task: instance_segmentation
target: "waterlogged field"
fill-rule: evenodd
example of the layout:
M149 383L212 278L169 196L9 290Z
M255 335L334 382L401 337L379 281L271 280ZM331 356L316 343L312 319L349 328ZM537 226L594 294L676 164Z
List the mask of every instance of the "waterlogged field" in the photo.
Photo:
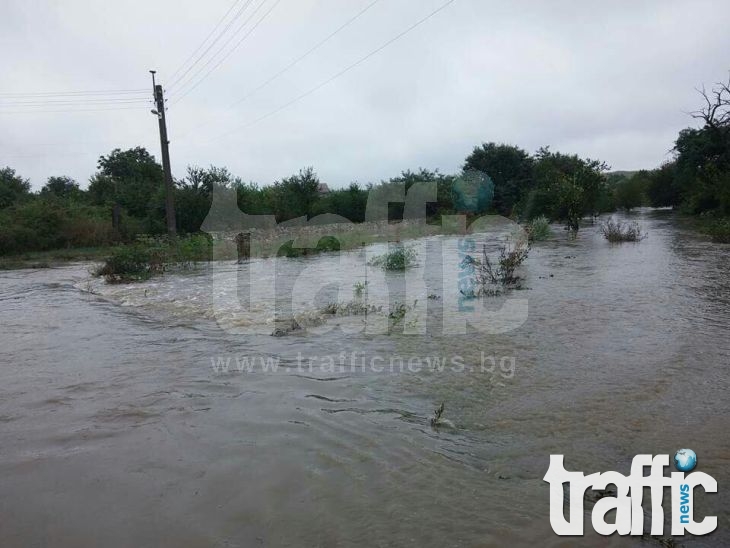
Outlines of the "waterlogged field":
M431 237L414 242L418 264L404 273L363 269L364 258L385 252L385 246L292 259L258 259L245 264L217 263L135 284L108 285L88 275L88 265L0 273L0 545L111 546L563 546L576 541L555 536L549 522L549 485L543 481L551 454L564 454L566 469L588 473L615 470L626 475L636 454L671 454L686 446L698 453L698 469L713 476L720 486L717 495L695 494L694 516L718 515L718 531L706 537L675 539L686 546L728 546L729 384L730 256L727 245L715 244L688 229L671 212L647 211L634 216L649 234L644 241L611 246L591 224L571 239L557 226L548 240L534 244L521 271L524 289L476 301L460 299L465 249L478 249L491 235L474 236L474 246L460 237ZM661 546L657 541L591 534L588 515L586 546ZM461 329L470 307L483 311L486 302L492 329ZM433 429L429 421L443 401L442 426Z

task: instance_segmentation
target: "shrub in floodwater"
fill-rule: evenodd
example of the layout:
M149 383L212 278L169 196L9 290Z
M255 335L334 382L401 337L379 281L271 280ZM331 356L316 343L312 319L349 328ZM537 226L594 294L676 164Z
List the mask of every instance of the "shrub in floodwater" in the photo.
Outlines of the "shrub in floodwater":
M106 259L103 265L95 271L95 275L102 276L110 283L120 283L145 280L155 275L162 274L167 266L187 267L198 262L210 260L212 249L212 240L206 235L199 234L177 238L142 236L133 244L116 247Z
M363 282L359 281L354 284L353 289L353 294L356 299L358 299L362 297L366 288L368 284L368 282L367 281Z
M370 261L370 265L382 267L384 270L395 271L402 271L416 264L417 254L413 248L407 246L399 245L396 248L384 254L376 256Z
M120 283L145 280L156 274L161 274L164 270L164 258L159 249L145 246L138 244L117 247L96 272L98 276L103 276L108 283Z
M319 240L314 248L298 247L294 247L294 240L290 240L284 243L279 249L277 253L278 257L296 258L322 252L331 252L340 250L340 242L335 236L325 236Z
M530 241L542 241L547 239L552 233L548 219L544 216L539 216L528 223L526 227L527 234Z
M610 218L600 225L600 230L603 235L608 241L613 243L624 242L637 242L643 240L647 234L643 232L638 222L624 222L618 221L612 218Z
M499 286L514 286L521 280L515 273L518 267L527 259L529 252L529 244L523 239L519 239L512 245L506 243L499 248L499 257L495 265L487 253L486 244L482 249L482 259L476 259L467 255L461 265L473 268L477 290L472 294L466 296L473 297L488 295L496 295L502 292Z
M730 218L723 218L719 219L713 220L703 227L703 231L710 235L714 242L723 243L730 243Z

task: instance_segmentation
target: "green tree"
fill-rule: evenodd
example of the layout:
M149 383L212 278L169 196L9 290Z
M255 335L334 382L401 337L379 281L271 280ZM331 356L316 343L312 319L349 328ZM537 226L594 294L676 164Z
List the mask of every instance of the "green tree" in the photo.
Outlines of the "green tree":
M311 166L300 170L299 175L294 175L277 182L273 185L273 201L274 211L279 221L310 215L313 211L313 207L319 196L320 180Z
M614 195L616 207L629 211L634 208L642 206L647 201L646 197L646 193L650 180L650 173L644 169L632 175L623 178L614 184Z
M158 200L162 199L162 211L164 215L164 193L159 192L163 185L163 175L162 168L148 152L142 146L127 150L115 149L108 155L100 157L98 161L99 172L90 180L89 192L97 204L109 204L118 203L131 215L138 218L144 218L151 214L158 215L161 207Z
M41 190L41 196L51 196L62 199L67 199L79 196L81 191L77 182L71 178L66 176L53 176L48 178L47 182Z
M604 162L580 158L576 155L568 155L549 151L549 147L542 147L536 154L533 175L535 188L526 197L520 208L522 215L528 219L543 215L556 220L563 220L572 228L577 230L581 218L600 212L606 189L606 178L604 174L608 167Z
M0 209L8 207L18 202L27 198L30 194L30 181L16 174L15 170L9 167L0 169Z
M176 195L175 199L177 224L180 230L190 233L199 231L202 224L210 209L212 202L212 193L216 187L225 188L232 188L242 183L239 179L234 177L225 167L219 168L211 165L208 169L195 166L188 166L186 178L176 181Z
M496 211L501 215L508 216L512 215L514 208L527 194L533 185L532 173L533 169L533 160L527 152L516 146L489 142L476 147L466 159L464 165L464 170L476 170L487 174L492 180L495 186L493 203Z

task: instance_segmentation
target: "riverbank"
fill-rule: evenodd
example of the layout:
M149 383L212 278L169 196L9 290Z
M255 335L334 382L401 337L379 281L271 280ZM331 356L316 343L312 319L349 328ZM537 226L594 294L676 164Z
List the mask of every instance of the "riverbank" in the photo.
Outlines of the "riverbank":
M0 270L13 270L29 268L37 269L40 268L51 268L66 265L70 263L102 261L105 257L109 256L114 248L113 246L103 246L101 247L59 249L44 251L23 253L18 255L0 256Z

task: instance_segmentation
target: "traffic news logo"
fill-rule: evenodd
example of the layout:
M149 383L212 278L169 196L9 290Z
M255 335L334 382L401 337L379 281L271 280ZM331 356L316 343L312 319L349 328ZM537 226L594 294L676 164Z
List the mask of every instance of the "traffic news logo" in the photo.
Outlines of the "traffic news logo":
M638 455L633 458L629 477L613 471L584 476L583 472L571 472L564 469L564 455L551 455L549 468L543 480L550 484L550 523L555 533L561 536L578 536L584 534L584 494L588 488L602 492L610 485L616 485L616 496L604 496L595 503L591 515L592 526L599 535L643 535L645 518L642 502L645 487L650 489L651 503L651 535L663 535L665 525L663 502L665 486L669 488L671 496L671 535L678 536L688 533L694 535L705 535L717 529L717 516L708 516L699 521L695 520L694 488L701 485L706 493L717 493L717 481L706 473L694 472L685 475L684 471L672 472L669 477L664 475L664 470L669 464L669 455ZM680 470L686 470L685 461L688 453L695 454L690 450L681 449L675 457L675 463ZM568 483L569 501L568 520L564 515L564 486ZM615 523L606 522L607 514L615 509ZM646 467L651 471L648 475L644 474Z

